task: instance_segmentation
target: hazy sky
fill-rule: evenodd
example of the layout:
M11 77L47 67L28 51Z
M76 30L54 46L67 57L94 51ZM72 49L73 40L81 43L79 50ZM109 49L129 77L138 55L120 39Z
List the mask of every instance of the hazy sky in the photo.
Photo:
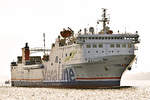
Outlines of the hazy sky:
M116 32L120 29L120 32L124 32L126 26L126 31L129 32L135 33L135 31L139 31L141 42L139 45L138 58L138 63L132 71L150 71L149 61L150 55L150 47L149 43L150 37L149 33L150 19L150 14L149 10L150 8L148 0L0 0L0 63L0 79L7 78L10 74L10 62L17 59L15 58L21 54L21 48L24 47L25 42L28 42L31 48L36 47L43 47L43 32L46 33L46 47L49 48L51 47L51 43L54 42L60 31L65 27L71 27L76 33L80 29L85 27L92 26L96 27L96 21L100 18L102 13L101 8L107 8L110 15L110 26L113 31ZM101 28L100 24L97 28Z

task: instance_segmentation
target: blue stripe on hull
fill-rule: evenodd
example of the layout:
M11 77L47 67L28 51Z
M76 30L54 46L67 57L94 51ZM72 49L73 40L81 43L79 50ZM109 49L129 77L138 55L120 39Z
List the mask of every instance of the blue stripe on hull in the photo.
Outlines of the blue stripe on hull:
M25 87L62 87L66 88L68 87L72 88L70 87L75 88L88 88L103 87L107 87L120 86L120 80L116 81L82 81L68 82L32 82L18 81L12 81L12 86Z

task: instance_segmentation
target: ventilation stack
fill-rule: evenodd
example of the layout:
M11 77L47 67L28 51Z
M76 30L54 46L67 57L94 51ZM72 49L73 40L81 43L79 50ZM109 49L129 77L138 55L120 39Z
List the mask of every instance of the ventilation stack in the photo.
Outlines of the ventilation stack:
M30 52L29 48L28 43L26 43L24 48L22 48L22 62L25 64L30 64Z

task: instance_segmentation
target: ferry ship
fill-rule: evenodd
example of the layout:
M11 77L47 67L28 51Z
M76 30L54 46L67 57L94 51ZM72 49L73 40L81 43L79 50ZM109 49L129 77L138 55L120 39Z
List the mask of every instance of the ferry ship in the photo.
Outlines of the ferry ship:
M68 29L63 29L58 37L53 45L52 43L51 49L45 49L45 42L44 43L44 49L31 49L27 42L24 48L22 48L22 56L18 56L16 62L11 62L11 85L18 87L48 87L81 88L88 88L109 87L113 87L120 86L121 77L126 70L130 70L132 65L136 58L135 51L137 48L136 44L139 43L139 36L137 31L134 33L114 33L108 26L109 19L107 18L106 9L103 9L102 19L97 22L102 22L103 26L102 30L96 33L94 27L85 28L82 33L81 29L76 35L72 29L68 27ZM34 51L44 51L43 57L39 56L33 56L29 55ZM49 54L45 53L49 51ZM44 36L45 37L45 33Z

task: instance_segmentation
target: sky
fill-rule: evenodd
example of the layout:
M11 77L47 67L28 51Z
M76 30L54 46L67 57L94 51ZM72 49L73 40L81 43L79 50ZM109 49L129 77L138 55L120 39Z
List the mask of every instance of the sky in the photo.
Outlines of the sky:
M135 63L132 72L150 72L149 60L150 52L149 38L150 38L149 28L150 20L150 14L149 10L150 8L148 0L0 0L0 63L0 78L1 80L10 78L10 62L15 61L17 56L21 56L21 48L24 47L25 43L28 42L31 48L38 47L43 47L43 33L47 34L46 35L46 48L50 48L52 43L53 43L59 34L60 31L64 28L71 27L76 33L80 29L87 27L92 26L96 27L97 20L101 18L102 11L101 8L105 8L108 9L108 13L110 17L110 26L114 33L118 31L123 32L127 31L128 32L135 33L135 30L139 32L141 42L138 46L139 49L137 53L138 60L136 65ZM102 26L98 24L97 28L102 28Z

